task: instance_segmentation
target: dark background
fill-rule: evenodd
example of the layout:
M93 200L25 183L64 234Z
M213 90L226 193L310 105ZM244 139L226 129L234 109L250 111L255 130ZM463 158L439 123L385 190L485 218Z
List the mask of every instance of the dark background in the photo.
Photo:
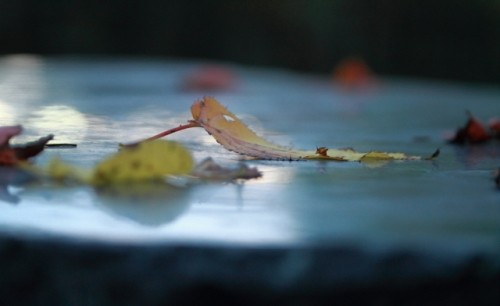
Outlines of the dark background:
M54 56L63 55L158 56L229 61L249 65L284 67L299 71L329 73L340 60L348 56L360 56L379 74L423 77L500 84L500 0L428 0L414 1L390 0L334 0L330 1L310 0L255 0L249 1L227 0L208 1L116 0L0 0L0 54L31 53Z

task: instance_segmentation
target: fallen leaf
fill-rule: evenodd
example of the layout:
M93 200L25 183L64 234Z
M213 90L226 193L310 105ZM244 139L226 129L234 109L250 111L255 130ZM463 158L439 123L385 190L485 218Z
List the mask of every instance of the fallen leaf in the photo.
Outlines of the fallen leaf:
M42 173L46 176L58 182L62 182L66 183L70 182L81 183L85 183L90 184L93 174L92 170L80 167L75 166L67 163L63 161L60 158L56 157L50 161L45 169Z
M235 87L236 81L236 76L234 72L230 69L223 66L213 65L209 65L205 66L202 66L193 71L185 77L182 84L182 89L190 91L226 91L231 89Z
M297 150L282 146L277 145L268 141L261 137L251 130L233 114L224 107L216 100L210 97L206 97L201 100L195 102L191 108L194 123L202 127L211 135L215 138L217 142L229 150L247 156L260 159L291 160L300 160L304 159L315 160L350 161L389 160L409 160L422 159L418 156L411 156L401 153L373 152L364 153L355 151L351 149L329 149L325 147L317 148L315 151Z
M455 134L449 141L450 143L457 144L475 144L482 143L487 141L492 137L488 133L487 129L483 126L481 122L476 119L470 112L467 112L468 119L465 125L457 130Z
M500 119L494 118L490 120L490 124L489 125L492 137L495 138L500 139Z
M8 144L9 140L14 136L19 135L22 131L22 127L19 125L15 126L1 126L0 129L0 148L2 148L9 145Z
M203 128L216 139L216 141L229 150L238 153L255 158L266 159L281 159L294 160L301 159L301 154L289 148L276 145L258 136L234 115L213 98L209 97L203 99L195 102L191 107L191 111L194 121Z
M193 160L189 151L177 142L156 140L157 141L149 141L138 144L137 146L124 148L115 154L101 162L95 168L92 179L92 184L98 185L120 183L154 180L163 180L166 175L184 175L189 173L193 167Z
M21 145L17 145L13 146L12 147L15 152L16 156L19 160L26 160L37 155L43 151L47 143L48 142L53 139L53 135L47 135L49 136L42 137L35 141L29 142Z
M365 89L372 86L376 84L376 79L375 75L372 71L367 65L364 60L358 57L350 57L341 61L335 68L333 72L333 81L340 85L345 89Z
M13 146L9 144L10 139L15 136L19 135L22 131L22 127L18 125L16 126L6 126L0 127L0 165L13 166L19 163L37 155L42 152L47 142L54 138L50 135L41 138L35 141L26 143L21 145L15 145Z
M189 174L193 167L193 160L189 151L177 142L160 140L154 140L140 143L134 146L128 146L123 148L119 151L100 162L93 168L89 169L75 166L64 162L57 157L50 161L46 167L38 167L31 165L23 165L24 169L31 171L39 176L44 177L57 182L73 182L93 185L97 186L130 183L154 181L164 181L165 177L169 175L184 175Z
M81 168L64 162L57 158L53 159L46 167L41 168L26 164L22 165L25 169L56 182L89 184L98 187L104 187L135 184L166 182L174 186L183 186L195 179L223 181L258 178L262 174L255 168L251 168L243 164L233 169L222 167L209 158L204 160L195 167L190 152L178 142L159 140L152 140L139 143L133 146L125 146L118 152L101 161L92 169ZM141 187L137 189L144 190L149 188Z
M216 163L211 157L205 159L196 166L191 174L192 175L197 178L205 180L210 180L229 181L241 179L249 179L258 178L262 176L261 172L256 169L258 168L250 168L245 164L241 164L237 167L232 169L223 167Z

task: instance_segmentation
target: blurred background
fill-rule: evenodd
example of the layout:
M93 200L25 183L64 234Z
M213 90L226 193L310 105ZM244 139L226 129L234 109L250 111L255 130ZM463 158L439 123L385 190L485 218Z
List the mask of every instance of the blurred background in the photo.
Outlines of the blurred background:
M412 1L390 0L326 0L258 0L246 1L224 0L189 1L143 0L1 0L0 5L0 54L30 53L51 56L118 56L159 57L224 61L247 65L282 67L298 71L329 74L342 59L354 56L363 59L376 74L500 84L500 0L426 0Z

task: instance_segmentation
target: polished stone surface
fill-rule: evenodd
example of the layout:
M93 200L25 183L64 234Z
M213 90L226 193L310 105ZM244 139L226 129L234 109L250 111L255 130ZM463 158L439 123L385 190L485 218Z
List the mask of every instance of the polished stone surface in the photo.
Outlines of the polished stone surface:
M12 253L12 243L22 245L21 250L37 253L41 261L54 262L40 249L45 244L58 246L55 250L80 248L91 253L124 252L124 259L139 253L147 260L150 250L156 250L156 261L176 250L187 248L194 263L192 282L199 274L204 283L210 283L210 277L203 273L203 265L223 265L224 251L229 249L255 263L255 278L244 272L246 286L255 283L272 291L274 287L265 281L275 271L284 292L319 276L328 285L376 283L381 277L391 280L453 279L452 275L484 269L487 284L497 281L500 268L500 192L495 189L492 174L500 165L500 146L498 142L479 146L456 147L446 144L444 137L466 122L465 110L469 110L483 121L500 114L500 90L496 87L401 79L381 79L375 87L352 91L335 86L326 78L272 70L227 65L237 77L237 83L232 89L212 92L182 90L182 80L201 63L152 60L52 59L25 56L0 58L0 125L22 124L26 130L14 141L23 142L49 134L55 134L55 141L79 144L75 149L47 149L35 162L42 165L55 155L75 164L88 167L117 150L117 143L138 140L190 120L189 106L196 100L208 94L215 97L259 134L279 144L306 149L324 146L337 148L352 147L359 151L391 151L426 156L441 147L441 155L434 161L391 162L381 165L329 162L244 161L263 172L262 178L239 183L211 183L162 190L158 193L139 196L121 192L109 193L83 186L64 187L28 184L6 179L9 170L0 169L4 191L0 199L0 235L4 238L2 259ZM191 129L174 134L171 138L185 144L198 162L209 155L224 166L234 166L241 162L239 156L222 148L203 129ZM319 285L306 287L304 296L313 295L316 289L324 293ZM268 262L265 255L252 257L256 251L265 254L281 254ZM130 261L123 260L122 269L134 269ZM241 262L229 260L229 266L237 270ZM402 262L387 260L404 253ZM223 281L234 281L235 276L229 272ZM351 262L340 255L352 253ZM334 278L340 267L346 269ZM73 266L78 270L80 258Z

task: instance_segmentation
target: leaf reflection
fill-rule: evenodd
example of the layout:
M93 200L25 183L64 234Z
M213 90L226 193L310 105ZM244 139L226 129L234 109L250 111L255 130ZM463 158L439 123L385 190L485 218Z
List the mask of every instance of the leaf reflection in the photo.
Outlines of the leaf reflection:
M11 187L14 185L26 183L33 180L34 178L32 175L20 169L14 167L0 166L0 201L1 201L13 204L17 204L21 201L18 195L11 192Z
M143 225L152 226L157 226L171 222L187 211L190 201L190 190L186 188L177 187L164 184L144 183L146 184L137 184L110 186L103 188L96 189L97 196L96 201L106 210L113 214L133 221Z

